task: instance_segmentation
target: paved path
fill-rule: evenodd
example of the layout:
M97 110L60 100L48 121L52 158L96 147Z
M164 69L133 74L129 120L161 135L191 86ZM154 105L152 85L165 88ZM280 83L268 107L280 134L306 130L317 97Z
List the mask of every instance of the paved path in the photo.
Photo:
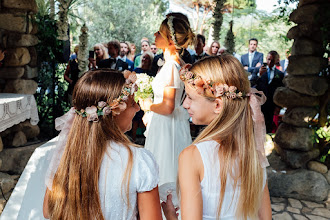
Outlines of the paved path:
M271 203L272 211L274 220L309 220L307 219L314 220L325 220L330 219L330 201L322 203L318 203L302 200L298 200L289 198L289 199L285 198L281 198L271 197Z

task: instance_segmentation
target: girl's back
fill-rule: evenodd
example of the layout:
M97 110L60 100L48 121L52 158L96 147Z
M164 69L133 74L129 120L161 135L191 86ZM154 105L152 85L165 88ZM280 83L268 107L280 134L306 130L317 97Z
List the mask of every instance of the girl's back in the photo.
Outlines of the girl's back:
M219 163L218 153L220 145L218 142L212 140L210 141L206 141L195 144L201 156L202 162L203 162L204 176L201 182L201 186L203 201L203 219L217 219L217 209L218 209L221 186L220 177L219 179L221 162ZM220 216L220 219L223 219L227 220L232 219L236 219L235 214L237 207L239 196L240 191L239 180L236 188L234 188L234 181L230 174L227 177L226 189ZM263 182L263 186L265 186L266 178L264 178ZM266 177L266 169L264 169L264 177ZM233 167L233 174L235 175L234 171L235 169Z
M128 161L128 150L120 144L111 141L102 161L99 180L99 190L102 212L106 220L107 219L114 219L118 220L123 219L136 219L137 213L137 193L150 191L156 187L159 180L158 167L152 154L147 150L143 148L131 147L130 148L133 154L133 160L129 191L129 207L127 204L126 187L122 182L125 176L125 172Z

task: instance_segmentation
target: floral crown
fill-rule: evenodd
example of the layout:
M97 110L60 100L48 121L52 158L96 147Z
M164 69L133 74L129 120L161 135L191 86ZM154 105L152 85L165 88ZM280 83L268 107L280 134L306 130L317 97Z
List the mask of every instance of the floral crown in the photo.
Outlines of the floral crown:
M177 42L174 28L173 23L174 16L169 16L168 19L167 23L169 27L171 38L174 43L176 47L180 48L180 47Z
M227 84L215 83L211 80L206 80L202 79L202 77L190 71L189 70L191 66L191 64L187 64L181 68L179 72L180 74L180 79L183 81L187 81L190 85L194 87L199 94L217 98L222 97L226 97L229 99L242 99L247 96L244 92L239 91L236 86L228 86Z
M129 96L134 94L138 89L138 87L136 83L137 77L135 72L131 72L127 70L126 69L123 73L123 74L126 80L123 88L119 97L109 102L101 101L98 102L97 106L92 105L94 106L87 107L84 109L79 110L75 110L75 112L79 115L83 117L87 117L88 122L89 121L98 122L99 120L99 116L108 115L112 113L113 116L119 115L120 113L126 109L127 105L125 101L127 101Z

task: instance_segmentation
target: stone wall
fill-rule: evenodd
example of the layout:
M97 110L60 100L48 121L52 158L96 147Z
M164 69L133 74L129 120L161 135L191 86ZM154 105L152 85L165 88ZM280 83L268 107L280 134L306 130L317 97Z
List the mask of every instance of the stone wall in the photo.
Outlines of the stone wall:
M306 164L311 160L319 156L319 150L315 148L312 140L313 132L309 125L318 112L317 107L320 103L320 97L326 93L328 89L328 84L325 77L320 76L320 71L327 66L327 59L323 58L324 50L322 43L321 20L319 14L323 6L330 4L328 0L300 0L297 10L294 10L290 16L290 20L298 25L289 30L287 37L294 40L287 70L288 74L283 81L286 87L281 87L275 92L274 101L277 105L288 108L283 118L283 122L279 127L275 139L275 148L285 162L292 168L306 168Z
M297 24L297 25L289 30L287 37L294 40L287 70L288 74L283 80L285 87L281 87L276 90L274 97L274 102L278 105L287 108L283 120L276 133L275 140L275 150L280 155L281 159L274 153L268 158L271 165L267 170L269 188L271 196L277 196L321 202L330 198L330 172L324 164L312 160L319 156L320 152L314 145L312 136L315 134L310 126L311 122L319 112L319 107L322 103L322 97L328 93L328 84L326 78L319 73L327 66L328 62L323 56L325 51L323 46L321 29L322 19L322 9L330 6L329 0L300 0L298 7L290 16L290 20Z
M36 77L38 76L37 63L37 52L35 47L39 42L36 36L37 31L36 24L33 23L34 16L37 11L37 6L35 0L0 0L0 45L7 50L3 64L0 68L0 93L8 93L35 94L37 87ZM0 183L5 194L11 191L14 186L17 179L17 175L21 174L25 166L35 147L32 150L31 146L27 147L22 147L29 140L34 140L40 132L38 125L32 126L28 120L0 133ZM3 199L0 199L0 205L3 203Z

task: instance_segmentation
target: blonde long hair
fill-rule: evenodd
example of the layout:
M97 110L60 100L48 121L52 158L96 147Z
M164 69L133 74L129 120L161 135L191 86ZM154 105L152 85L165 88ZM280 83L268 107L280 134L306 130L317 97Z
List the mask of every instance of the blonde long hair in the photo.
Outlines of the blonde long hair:
M91 122L81 116L76 115L69 133L68 138L62 158L53 180L52 189L49 195L49 210L51 219L104 219L101 208L101 203L99 197L99 184L98 184L102 160L110 141L122 144L129 151L129 158L123 181L126 185L126 194L128 205L129 201L128 191L133 161L133 155L129 147L131 143L115 123L112 114L100 117L99 123ZM96 106L99 101L109 101L113 100L119 96L124 85L125 79L122 73L114 70L104 70L100 69L87 72L76 84L73 94L73 104L76 110L80 110L93 105Z
M230 175L234 180L234 188L240 184L240 191L236 215L240 219L257 218L259 208L263 189L263 172L258 158L254 136L252 114L249 102L249 98L244 98L243 100L222 98L223 104L221 113L207 126L195 140L193 144L208 140L216 140L220 145L218 153L220 164L220 175L221 189L218 210L218 218L220 215L227 183L227 176ZM204 79L210 79L214 82L235 86L241 91L247 93L250 91L250 83L242 66L236 58L230 55L224 55L220 56L210 56L195 63L190 70L199 75ZM205 97L212 100L215 97ZM238 161L237 166L235 161Z
M102 59L99 59L97 56L96 59L100 61L101 60L108 59L109 57L108 50L103 44L99 43L98 43L94 45L94 49L95 51L95 47L99 47L99 49L101 49L103 53L103 55Z

